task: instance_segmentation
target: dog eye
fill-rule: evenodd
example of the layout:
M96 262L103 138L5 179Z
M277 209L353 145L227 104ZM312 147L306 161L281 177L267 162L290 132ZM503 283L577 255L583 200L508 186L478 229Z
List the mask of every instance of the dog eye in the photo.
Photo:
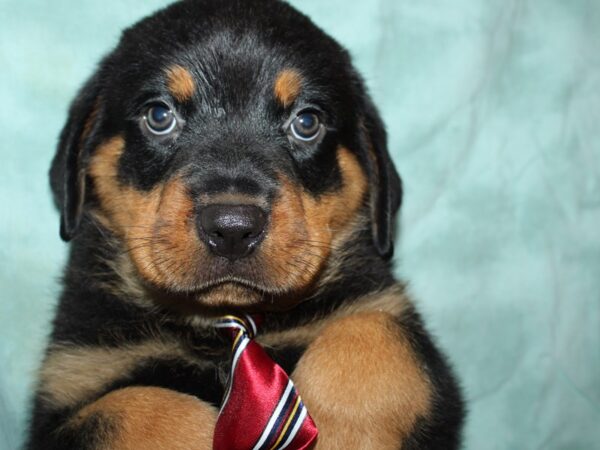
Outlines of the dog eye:
M146 126L150 132L156 135L165 135L173 131L177 123L176 117L171 109L165 104L159 103L161 104L156 104L149 107L144 117L144 121Z
M307 142L315 140L319 135L322 127L318 116L314 112L304 111L298 114L291 124L290 127L292 134L296 139Z

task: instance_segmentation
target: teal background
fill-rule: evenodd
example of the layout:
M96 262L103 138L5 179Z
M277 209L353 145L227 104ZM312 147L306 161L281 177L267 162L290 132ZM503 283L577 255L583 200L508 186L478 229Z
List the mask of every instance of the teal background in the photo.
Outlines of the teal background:
M465 436L466 449L600 449L600 2L589 0L363 0L305 0L292 2L348 47L365 77L389 127L391 150L404 180L406 189L396 256L398 274L410 281L410 288L429 325L452 360L463 382L470 410ZM0 449L17 449L24 433L28 399L59 289L58 279L67 249L58 236L58 217L51 204L46 173L70 99L104 53L116 43L121 29L167 2L156 0L134 1L0 0Z

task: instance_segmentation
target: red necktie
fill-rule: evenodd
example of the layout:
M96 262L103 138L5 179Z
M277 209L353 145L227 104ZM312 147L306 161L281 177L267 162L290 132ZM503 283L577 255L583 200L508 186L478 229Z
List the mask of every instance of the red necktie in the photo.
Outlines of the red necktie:
M275 363L253 339L257 330L256 322L249 316L226 316L217 322L215 326L233 339L231 369L227 388L216 424L213 445L213 450L301 450L310 449L315 442L318 432L292 382L282 368Z

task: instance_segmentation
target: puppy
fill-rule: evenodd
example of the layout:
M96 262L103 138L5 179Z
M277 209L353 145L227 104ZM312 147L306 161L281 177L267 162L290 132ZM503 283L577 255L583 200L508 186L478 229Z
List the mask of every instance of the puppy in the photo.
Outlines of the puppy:
M50 172L54 200L61 213L61 236L71 244L62 293L36 393L27 448L31 450L97 449L209 449L230 363L229 346L214 330L214 320L225 314L260 313L264 319L257 340L292 377L319 431L316 449L453 449L459 446L463 413L460 391L449 366L428 335L402 284L394 279L391 264L394 217L401 204L401 182L388 153L384 125L346 51L307 18L283 2L272 0L190 0L178 2L127 29L116 49L104 59L73 101Z

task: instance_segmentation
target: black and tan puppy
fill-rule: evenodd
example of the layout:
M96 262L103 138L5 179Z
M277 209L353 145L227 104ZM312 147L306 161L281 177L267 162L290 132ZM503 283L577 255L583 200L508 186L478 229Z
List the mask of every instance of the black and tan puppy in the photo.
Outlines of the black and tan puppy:
M189 0L174 4L125 31L116 50L106 57L74 101L51 170L51 185L62 216L61 236L72 242L63 291L39 381L28 444L29 450L86 449L211 449L213 429L229 363L229 346L211 327L215 317L231 312L264 312L265 320L258 340L291 375L319 429L318 449L457 449L464 410L459 390L443 357L435 347L391 269L393 220L401 202L401 183L387 152L384 126L346 52L305 17L283 2L272 0Z

